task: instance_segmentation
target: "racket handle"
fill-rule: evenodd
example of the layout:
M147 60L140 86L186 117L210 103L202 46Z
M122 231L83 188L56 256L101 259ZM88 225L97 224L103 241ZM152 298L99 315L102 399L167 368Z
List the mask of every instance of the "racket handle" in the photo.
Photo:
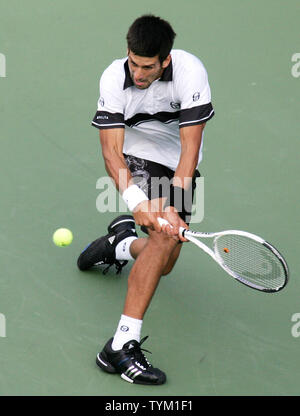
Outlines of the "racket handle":
M157 219L159 223L161 226L164 225L170 225L168 221L160 217L157 218Z
M156 218L161 226L164 225L170 225L171 229L172 227L172 225L166 220L160 217ZM186 229L182 227L179 228L179 232L183 237L184 235L184 231L185 233Z

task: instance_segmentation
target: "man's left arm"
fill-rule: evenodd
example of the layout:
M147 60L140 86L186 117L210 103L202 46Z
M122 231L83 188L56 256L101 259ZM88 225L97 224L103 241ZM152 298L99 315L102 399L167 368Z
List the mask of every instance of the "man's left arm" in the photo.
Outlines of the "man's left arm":
M177 231L179 226L184 226L184 222L176 212L182 212L186 215L190 214L192 203L192 181L199 159L199 153L201 145L203 132L206 122L210 120L214 115L214 111L211 101L211 94L206 70L202 63L198 58L187 55L188 64L186 61L180 76L177 79L176 88L181 106L179 118L179 127L181 146L181 150L180 159L175 172L171 189L170 198L166 200L164 207L169 207L175 211L170 213L173 220L172 224L176 223L176 227L173 227L173 234ZM171 232L167 226L163 231ZM166 213L163 218L168 219Z
M177 235L180 227L188 228L187 224L175 213L178 211L185 210L185 207L191 205L191 201L187 201L187 199L192 198L191 188L192 184L192 180L198 163L198 158L202 140L202 136L205 125L205 123L202 124L180 128L181 151L180 160L174 175L173 181L174 193L170 200L166 201L164 205L170 213L165 215L165 219L168 219L168 216L172 216L173 222L178 224L171 229L165 225L162 230L166 232L170 235ZM181 241L188 241L181 237ZM181 197L186 193L185 199ZM171 206L168 205L172 199ZM177 195L178 200L175 199Z
M183 188L187 190L190 188L195 171L198 164L199 153L202 140L202 136L205 125L205 123L199 125L184 127L180 129L181 151L180 159L174 177L173 182L173 186L177 186Z

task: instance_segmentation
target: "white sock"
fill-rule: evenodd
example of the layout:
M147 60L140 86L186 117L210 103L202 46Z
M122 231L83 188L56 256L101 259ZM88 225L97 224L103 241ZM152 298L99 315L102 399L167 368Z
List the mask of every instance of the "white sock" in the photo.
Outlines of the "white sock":
M140 336L142 324L143 320L136 319L125 315L121 315L121 318L119 322L118 327L113 340L112 345L112 349L116 351L122 349L123 345L127 342L131 340L135 340L140 342Z
M115 249L116 259L120 261L123 260L134 260L134 259L131 255L130 250L130 246L133 241L137 239L137 237L131 236L124 239L118 243Z

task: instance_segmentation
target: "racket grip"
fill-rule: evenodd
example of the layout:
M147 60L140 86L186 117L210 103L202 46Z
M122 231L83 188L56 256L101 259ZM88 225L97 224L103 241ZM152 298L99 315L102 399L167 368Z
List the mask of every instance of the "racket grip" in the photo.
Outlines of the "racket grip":
M159 223L161 226L164 225L170 225L170 226L172 229L172 225L170 224L169 223L168 221L160 217L157 218L157 219ZM183 237L184 235L184 231L185 233L186 229L182 227L179 228L179 232Z
M168 221L160 217L157 218L157 219L159 223L161 226L164 225L170 225Z

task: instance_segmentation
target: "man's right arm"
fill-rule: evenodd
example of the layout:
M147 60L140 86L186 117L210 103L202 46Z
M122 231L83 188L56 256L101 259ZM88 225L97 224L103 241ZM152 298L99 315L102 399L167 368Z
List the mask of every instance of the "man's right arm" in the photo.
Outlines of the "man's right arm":
M118 190L123 197L124 192L131 186L134 185L131 173L126 164L123 154L124 132L124 128L114 128L112 129L103 129L99 130L101 147L107 173L114 181ZM137 224L146 226L160 233L161 228L157 220L159 213L155 211L150 200L144 200L137 205L133 211L133 215Z
M99 131L100 135L100 141L102 150L102 154L104 159L106 170L109 175L114 181L118 190L122 195L125 190L130 186L130 182L132 178L131 174L127 166L122 152L124 140L124 129L120 128L115 128L113 129L105 129ZM120 173L122 169L122 175Z

